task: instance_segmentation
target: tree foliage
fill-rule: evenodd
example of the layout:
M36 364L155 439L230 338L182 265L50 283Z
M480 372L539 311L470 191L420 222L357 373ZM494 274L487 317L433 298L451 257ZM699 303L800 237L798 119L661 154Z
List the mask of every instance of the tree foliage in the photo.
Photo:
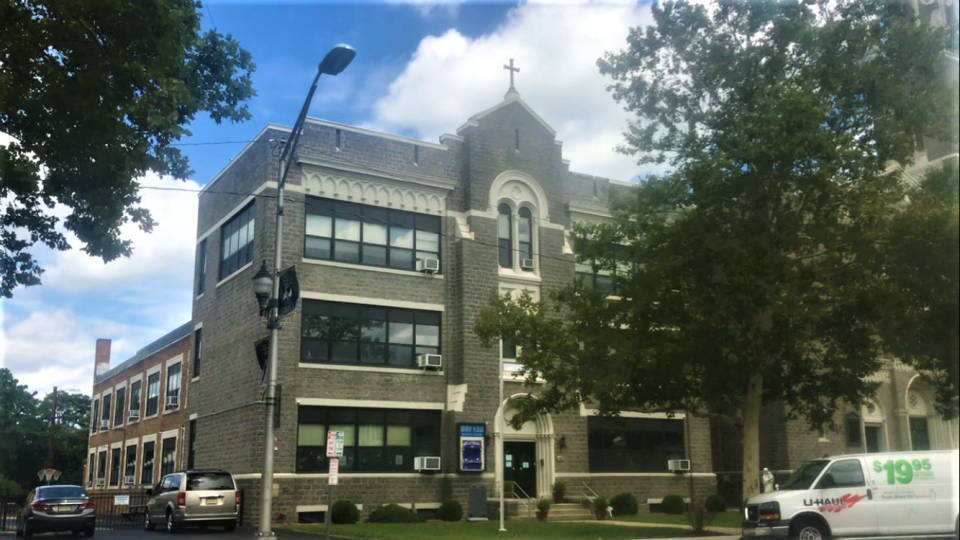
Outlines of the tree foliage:
M744 426L744 497L757 493L760 404L787 402L789 418L806 418L813 428L830 425L841 402L858 403L876 391L867 378L880 368L882 354L894 352L911 365L931 373L948 373L947 340L918 351L910 331L939 339L950 334L932 318L956 308L957 296L935 305L934 298L949 291L943 257L949 233L925 241L936 276L915 265L906 249L912 239L943 225L941 213L923 228L912 211L928 201L920 192L906 205L908 190L890 163L910 163L921 135L957 142L957 94L940 80L946 32L916 25L911 11L899 2L853 0L820 3L724 1L710 9L681 0L652 7L655 25L631 30L626 49L599 60L600 71L612 77L612 96L637 116L620 150L646 162L668 162L674 172L612 197L610 222L577 224L572 235L579 260L613 273L618 301L575 284L543 302L500 296L481 316L475 329L485 344L504 337L517 343L528 382L541 373L547 384L512 420L517 426L538 412L570 409L589 399L605 415L628 409L700 411L739 417ZM937 385L942 411L956 411L956 385Z
M186 157L172 144L190 133L186 126L200 113L208 113L215 122L250 119L245 101L254 95L250 75L255 67L250 56L231 36L211 31L200 34L201 4L193 0L172 0L160 2L133 2L110 0L66 2L16 0L0 4L0 131L15 139L0 151L0 197L5 207L0 214L0 274L0 293L9 298L15 286L39 285L42 271L29 251L38 243L57 250L70 249L64 230L74 233L82 244L82 250L107 262L131 254L132 244L121 237L120 226L129 222L148 232L155 225L148 211L139 207L138 178L150 171L184 180L191 174ZM49 211L58 203L70 213L62 220Z

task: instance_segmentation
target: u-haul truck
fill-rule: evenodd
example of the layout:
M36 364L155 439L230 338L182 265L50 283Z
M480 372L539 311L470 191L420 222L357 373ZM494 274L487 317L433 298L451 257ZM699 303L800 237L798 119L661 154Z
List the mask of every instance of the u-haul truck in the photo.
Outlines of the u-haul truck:
M954 450L843 455L807 462L775 491L750 498L744 511L743 536L768 536L796 538L800 540L823 540L827 538L957 537L960 496L958 485L960 453Z

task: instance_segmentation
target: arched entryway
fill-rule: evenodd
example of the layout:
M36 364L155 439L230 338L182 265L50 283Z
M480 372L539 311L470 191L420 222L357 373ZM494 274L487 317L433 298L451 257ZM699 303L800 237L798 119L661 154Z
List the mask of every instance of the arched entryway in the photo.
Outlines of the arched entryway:
M549 414L540 415L525 423L518 431L508 424L517 411L516 405L525 400L537 398L528 394L518 394L508 397L497 411L495 427L495 437L501 437L500 426L506 425L503 433L504 453L498 446L496 450L496 477L516 481L529 498L549 497L555 472L554 435L552 420ZM505 422L500 422L505 409Z
M931 390L922 380L919 375L915 375L910 381L903 397L904 401L903 406L907 414L907 433L909 437L909 450L942 450L956 448L956 442L951 425L936 413L933 405L934 401L934 394Z

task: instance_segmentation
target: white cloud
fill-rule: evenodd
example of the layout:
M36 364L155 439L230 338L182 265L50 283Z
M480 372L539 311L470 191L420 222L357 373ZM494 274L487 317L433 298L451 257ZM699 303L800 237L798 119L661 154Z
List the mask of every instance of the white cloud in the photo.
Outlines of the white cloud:
M606 52L624 49L629 28L652 23L649 6L596 4L564 6L527 4L511 10L505 23L492 33L472 39L453 29L441 35L424 37L404 71L391 84L386 95L377 102L368 127L385 131L409 133L425 139L434 139L444 132L451 133L469 117L498 103L508 88L508 75L501 67L512 57L521 71L516 77L516 86L524 101L557 131L557 138L564 142L564 157L572 161L571 168L579 172L626 180L647 169L638 168L633 157L617 154L612 148L620 142L629 116L604 88L611 82L600 75L595 62Z

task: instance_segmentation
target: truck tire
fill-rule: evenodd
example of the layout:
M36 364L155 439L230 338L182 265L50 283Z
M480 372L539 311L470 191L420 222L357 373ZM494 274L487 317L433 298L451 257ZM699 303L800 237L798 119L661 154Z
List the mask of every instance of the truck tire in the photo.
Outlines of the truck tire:
M802 518L790 527L790 538L796 540L828 540L829 536L825 526L818 520L810 518Z

